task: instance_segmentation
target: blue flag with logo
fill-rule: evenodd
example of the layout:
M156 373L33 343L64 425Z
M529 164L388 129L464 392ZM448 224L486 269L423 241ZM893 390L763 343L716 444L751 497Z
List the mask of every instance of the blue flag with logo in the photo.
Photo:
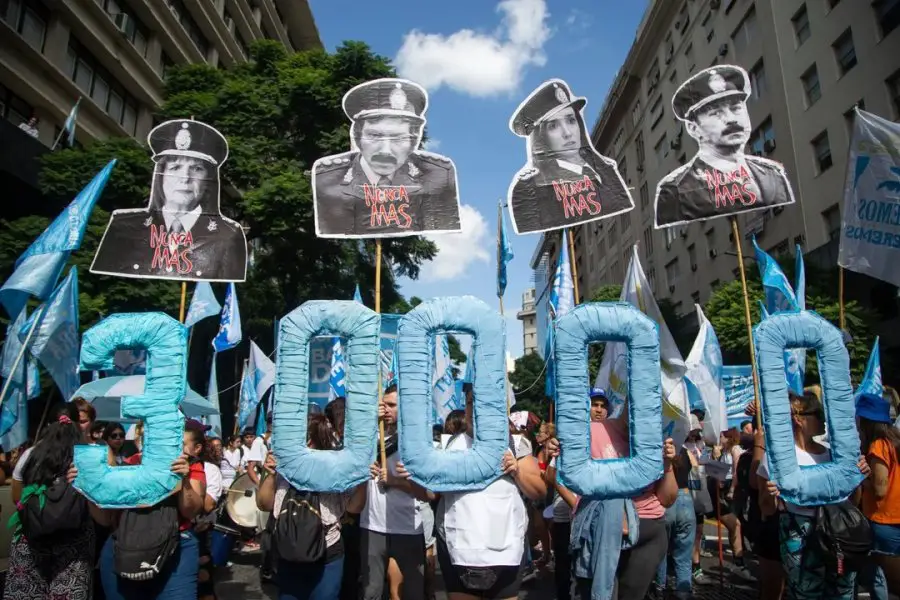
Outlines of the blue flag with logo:
M77 117L81 100L83 99L79 97L76 103L71 110L64 124L64 130L67 134L67 141L69 146L73 146L75 139L75 132Z
M216 352L219 352L230 349L238 345L242 338L241 323L235 284L229 283L227 289L225 300L221 314L219 330L212 343Z
M554 320L564 315L574 308L574 286L566 239L566 230L564 229L562 235L562 242L556 270L555 272L549 301ZM544 356L546 366L545 395L550 398L555 398L555 369L553 351L554 346L553 339L553 321L548 322L548 331L546 337Z
M203 319L214 316L220 313L221 307L214 294L210 283L205 281L197 282L194 292L184 323L185 327L190 327Z
M0 301L11 318L15 319L27 303L29 296L34 296L41 300L47 299L52 292L72 252L80 247L90 215L105 186L116 163L114 158L92 180L67 207L16 261L14 271L0 289Z
M857 399L861 394L866 393L882 396L884 390L880 362L880 346L878 337L876 337L867 365L863 378L855 393Z
M331 394L331 399L346 396L346 388L345 384L346 378L342 348L341 338L336 336L333 339L331 358L331 370L329 383Z
M19 339L24 342L36 319L38 321L30 340L29 351L45 368L50 374L65 400L69 401L80 384L78 369L80 342L79 337L78 286L77 269L72 267L67 276L44 304L35 311L19 331Z
M506 231L501 202L498 206L498 228L497 251L497 295L502 298L505 292L507 285L507 264L515 257L511 247Z
M238 409L238 417L239 429L242 431L247 426L251 416L257 408L259 401L253 379L247 367L245 366L242 379Z

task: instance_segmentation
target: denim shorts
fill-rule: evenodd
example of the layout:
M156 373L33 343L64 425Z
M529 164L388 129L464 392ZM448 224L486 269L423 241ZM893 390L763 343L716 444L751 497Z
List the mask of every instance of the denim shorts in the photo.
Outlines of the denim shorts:
M892 556L900 556L900 524L883 524L870 521L874 538L874 545L873 552L880 554Z

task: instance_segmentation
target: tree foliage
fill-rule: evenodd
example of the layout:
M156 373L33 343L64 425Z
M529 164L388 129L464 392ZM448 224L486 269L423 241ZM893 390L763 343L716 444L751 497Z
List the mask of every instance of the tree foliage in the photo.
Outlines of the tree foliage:
M516 359L514 371L510 373L509 379L516 397L515 410L527 410L536 414L542 418L547 418L549 402L544 395L546 378L544 360L536 353L528 353Z

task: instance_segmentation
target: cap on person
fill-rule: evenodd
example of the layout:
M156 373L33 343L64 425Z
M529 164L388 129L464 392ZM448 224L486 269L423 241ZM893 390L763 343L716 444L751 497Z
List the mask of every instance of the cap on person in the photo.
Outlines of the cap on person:
M228 157L228 147L227 140L219 131L207 124L197 121L180 119L165 122L152 129L148 136L148 142L153 154L152 159L156 162L165 157L187 157L203 160L217 166L221 165Z
M591 400L598 398L609 401L605 389L598 387L592 387L589 393L589 396Z
M890 404L881 396L869 393L862 393L856 401L856 416L880 423L892 423L890 412Z
M246 427L242 430L241 435L244 436L252 435L256 436L256 431L254 427Z
M690 414L690 423L691 431L702 431L702 426L699 419L696 414Z
M712 67L701 71L687 80L678 88L673 96L672 102L673 110L677 118L683 121L691 119L697 110L717 100L734 96L738 96L743 100L747 99L751 92L749 76L745 70L739 67L726 65Z
M196 419L190 418L185 419L185 430L196 431L202 433L204 433L212 429L212 425L206 425Z
M405 117L424 122L424 113L427 108L427 95L424 88L417 84L404 79L390 78L385 78L363 83L353 88L346 93L343 101L343 110L352 122L372 115Z
M510 128L517 136L526 137L544 121L566 108L571 107L579 111L586 105L587 101L584 97L573 97L572 93L567 84L562 80L554 79L544 83L525 99L511 118Z

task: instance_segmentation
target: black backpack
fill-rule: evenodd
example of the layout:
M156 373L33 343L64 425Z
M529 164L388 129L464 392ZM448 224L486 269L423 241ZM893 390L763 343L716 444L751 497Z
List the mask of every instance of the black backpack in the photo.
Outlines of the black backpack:
M58 544L61 539L69 539L84 526L89 513L85 498L79 493L62 477L58 477L50 486L35 488L35 492L28 495L26 501L19 506L18 514L22 527L22 533L30 545L48 547Z
M291 486L288 490L282 503L280 512L276 516L272 540L280 558L293 563L315 563L326 555L326 544L324 528L322 524L319 494L315 492L299 492Z
M838 575L859 570L864 566L873 547L873 534L869 522L860 510L847 500L838 504L825 505L817 507L816 516L815 531L818 544L825 554L828 566L835 569Z
M123 511L117 530L113 533L115 568L117 575L125 579L137 581L148 581L158 576L179 546L179 536L178 511L176 503L170 498L152 507L131 509Z

